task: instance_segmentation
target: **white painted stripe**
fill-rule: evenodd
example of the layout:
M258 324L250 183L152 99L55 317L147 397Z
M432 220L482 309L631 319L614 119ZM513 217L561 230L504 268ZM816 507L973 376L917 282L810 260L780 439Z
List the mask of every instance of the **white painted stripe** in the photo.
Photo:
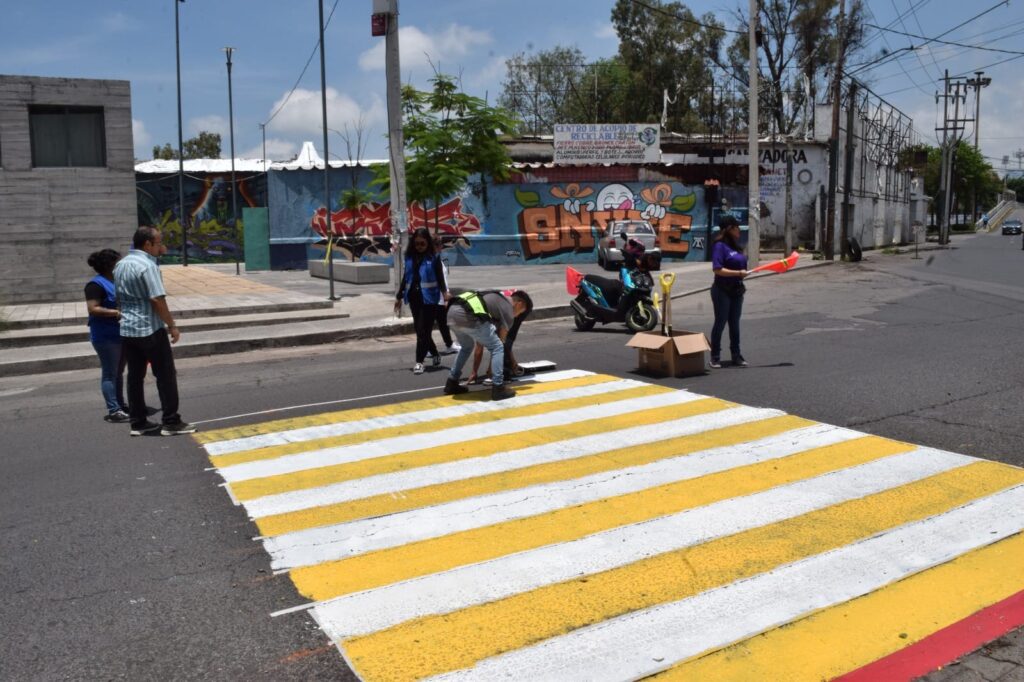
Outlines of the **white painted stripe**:
M418 617L450 612L542 587L630 564L653 555L673 551L779 521L915 481L975 461L970 457L921 448L740 498L734 498L638 524L632 524L565 543L553 545L333 599L314 606L327 634L334 639L369 633ZM529 674L519 679L533 679Z
M843 603L1020 532L1024 526L1024 487L1018 486L937 516L744 580L686 599L633 613L480 662L476 667L432 678L443 681L504 679L613 681L646 677L703 652L717 649L795 620L820 609Z
M272 568L276 570L312 565L370 551L546 513L560 509L787 456L814 448L846 441L864 435L855 431L819 424L737 445L715 448L639 466L629 467L578 478L505 491L379 517L293 532L264 540L264 546L272 558Z
M387 416L364 418L360 420L318 425L209 443L205 446L208 453L213 456L298 442L413 424L559 401L604 394L649 385L635 380L618 380L593 385L576 387L532 395L524 394L505 401L482 401L476 402L454 401L449 406Z
M437 386L400 391L333 400L274 408L253 412L194 421L193 424L206 424L214 422L225 421L286 411L372 400L376 399L429 391L437 391ZM541 379L532 374L522 377L520 381L527 382L531 381L540 383L590 375L594 373L582 370L566 370L561 372L545 373Z
M266 496L247 501L245 505L249 516L255 518L358 499L385 492L398 492L405 489L459 480L596 454L619 448L635 446L783 415L780 411L760 408L736 407L662 423L654 427L646 425L601 433L491 455L343 482L326 486Z
M642 397L598 405L592 405L565 410L554 410L544 414L497 421L485 421L475 424L446 429L428 434L413 434L318 450L272 459L249 462L221 468L218 473L229 483L372 459L429 447L435 447L488 437L501 436L539 428L568 425L575 422L624 415L632 412L684 404L704 397L680 390L670 393Z

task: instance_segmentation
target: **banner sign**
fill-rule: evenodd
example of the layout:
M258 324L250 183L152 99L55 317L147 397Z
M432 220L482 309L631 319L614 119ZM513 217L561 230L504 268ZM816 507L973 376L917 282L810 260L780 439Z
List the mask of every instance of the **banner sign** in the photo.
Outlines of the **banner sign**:
M660 127L656 124L555 124L554 129L554 163L559 164L617 163L624 164L658 163L660 159Z

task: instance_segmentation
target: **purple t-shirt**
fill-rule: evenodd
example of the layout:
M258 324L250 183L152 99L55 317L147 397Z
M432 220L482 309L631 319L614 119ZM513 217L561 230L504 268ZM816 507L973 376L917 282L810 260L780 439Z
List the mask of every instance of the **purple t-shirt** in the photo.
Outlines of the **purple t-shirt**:
M712 269L717 270L723 268L731 270L742 270L747 269L748 264L747 257L741 252L735 250L731 247L723 240L719 240L714 243L712 249ZM737 281L736 277L720 277L716 274L715 281L719 281L724 280Z

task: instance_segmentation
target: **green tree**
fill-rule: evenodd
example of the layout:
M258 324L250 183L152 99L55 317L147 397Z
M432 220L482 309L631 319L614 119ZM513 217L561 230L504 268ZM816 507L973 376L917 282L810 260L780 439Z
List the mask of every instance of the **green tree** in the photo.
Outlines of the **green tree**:
M1024 200L1024 177L1016 177L1012 178L1008 178L1005 183L1007 189L1015 192L1019 200Z
M519 132L533 135L550 134L555 123L571 123L593 120L593 116L586 113L595 107L593 88L589 88L588 65L579 47L556 46L530 55L519 53L506 61L506 72L498 102L500 106L512 112L521 123Z
M406 175L407 197L410 201L432 202L435 212L435 234L438 229L438 211L441 201L462 189L472 174L501 181L509 178L512 161L499 137L515 132L517 122L513 114L504 108L488 106L484 100L462 93L454 77L435 73L430 91L421 91L406 85L402 92L403 130L406 149ZM389 186L389 170L385 164L374 167L375 178L372 184L386 190Z
M711 13L704 15L699 21L683 3L650 0L651 9L628 0L617 0L612 10L611 19L619 39L619 58L628 75L619 115L620 120L638 122L658 122L662 116L665 90L675 102L667 111L666 126L670 131L690 132L700 127L700 117L693 104L694 94L710 89L713 82L711 66L716 59L724 36L724 29Z
M838 0L763 0L759 5L759 79L761 83L759 104L764 120L777 134L790 135L803 116L802 122L809 125L810 109L807 104L817 101L816 94L823 85L824 76L832 71L837 42ZM738 32L726 52L731 74L745 94L748 80L749 49L748 40L748 15L739 9L736 14ZM858 50L864 41L864 8L861 0L854 0L848 7L844 28L844 50L848 56Z
M212 133L205 131L200 131L197 136L183 141L183 155L185 160L212 158L220 158L221 152L221 135L217 133ZM158 145L153 147L153 159L174 160L178 158L177 150L172 147L168 142L162 146Z

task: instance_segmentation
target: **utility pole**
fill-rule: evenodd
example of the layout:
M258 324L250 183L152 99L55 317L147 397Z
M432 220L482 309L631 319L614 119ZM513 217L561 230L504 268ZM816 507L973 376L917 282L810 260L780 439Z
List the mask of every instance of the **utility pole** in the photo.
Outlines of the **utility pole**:
M964 79L949 77L947 69L944 78L944 94L940 96L944 99L943 127L941 128L943 135L942 147L943 157L940 180L943 200L938 217L939 225L939 243L944 245L949 243L950 223L950 213L952 205L952 172L956 149L965 128L964 124L974 120L973 118L960 118L960 100L966 101L967 84ZM949 99L953 99L953 118L949 116Z
M749 0L748 43L749 53L748 132L748 264L750 268L758 267L760 236L759 230L760 212L759 167L758 58L757 28L759 17L759 7L758 0Z
M228 83L229 109L229 133L230 139L231 173L232 214L235 242L235 254L236 276L240 275L240 260L239 251L240 243L238 230L237 187L235 163L235 153L233 123L232 71L232 55L235 48L231 47L225 47Z
M373 0L372 35L385 35L387 112L388 118L390 205L392 229L393 266L395 293L399 291L403 279L404 253L403 243L408 233L406 189L404 159L404 142L402 124L398 20L399 11L398 0Z
M178 186L179 190L179 215L182 231L182 266L188 266L188 241L187 237L188 225L188 220L185 213L183 185L184 173L183 168L182 111L180 54L179 21L179 11L178 4L185 0L173 0L175 9L175 37L176 59L177 89L178 154L179 160Z
M327 239L327 246L326 250L328 266L329 294L329 301L339 300L335 293L333 245L334 241L333 228L331 218L331 203L330 199L328 133L325 59L323 0L319 0L319 39L322 105L323 160L324 164L323 178L324 182L325 218L325 235Z
M975 107L974 146L976 152L979 148L980 120L980 103L981 89L991 84L991 78L984 78L984 71L976 71L974 79L968 79L967 84L975 89L976 99ZM978 219L977 200L977 187L972 185L972 222L976 224Z
M850 202L851 190L853 182L853 175L855 140L854 133L856 102L858 84L856 80L851 79L848 91L848 99L845 137L843 201L840 225L840 243L841 259L846 260L849 255L849 238Z
M840 109L842 89L843 64L845 53L845 0L839 0L839 15L837 25L837 32L835 66L832 97L829 174L826 219L826 230L824 248L826 260L834 260L835 215L836 211L836 195L838 188L838 160Z
M262 139L262 152L263 170L265 174L267 171L266 144L266 124L260 122L259 127L261 131Z

